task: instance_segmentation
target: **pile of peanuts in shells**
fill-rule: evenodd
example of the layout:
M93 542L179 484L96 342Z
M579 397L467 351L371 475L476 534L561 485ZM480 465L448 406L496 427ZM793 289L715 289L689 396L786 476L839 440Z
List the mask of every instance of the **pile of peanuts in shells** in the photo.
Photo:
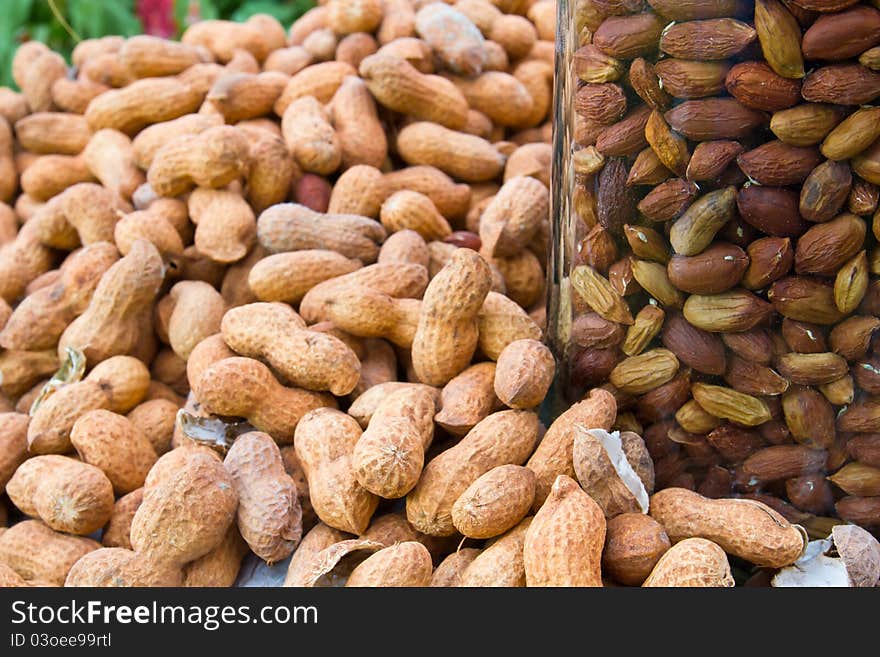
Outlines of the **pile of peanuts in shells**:
M208 20L190 26L178 42L148 36L95 38L78 43L69 63L37 41L21 44L11 66L19 91L0 87L0 575L0 586L232 586L242 583L243 563L278 572L285 586L421 587L546 586L793 586L820 580L842 586L874 586L880 577L878 433L838 431L838 467L859 468L856 494L823 465L808 472L836 496L873 500L874 512L850 523L832 507L816 513L775 496L779 489L717 492L683 476L655 487L656 445L642 431L667 421L674 447L690 445L673 433L678 407L659 418L643 417L613 381L634 380L619 373L586 386L555 419L539 413L557 375L557 362L546 342L556 18L555 0L460 0L452 4L414 0L328 0L287 26L264 14L240 23ZM644 13L666 26L658 2L586 0L576 10L613 21ZM594 262L578 289L597 316L609 312L603 299L591 299L603 269ZM633 167L632 158L582 144L583 159ZM736 419L712 416L695 391L691 412L706 424ZM869 362L870 335L880 322L872 316L864 351L847 363ZM587 48L594 32L586 26L578 36ZM723 460L716 466L734 471L742 463ZM866 167L876 174L876 145ZM858 188L877 194L863 175Z

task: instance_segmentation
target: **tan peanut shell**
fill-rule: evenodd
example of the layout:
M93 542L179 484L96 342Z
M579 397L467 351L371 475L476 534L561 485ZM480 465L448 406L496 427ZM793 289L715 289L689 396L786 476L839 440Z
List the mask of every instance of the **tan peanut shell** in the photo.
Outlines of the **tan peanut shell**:
M386 173L383 180L386 194L406 189L422 193L429 197L442 215L451 220L463 218L468 211L471 198L471 189L469 185L456 183L445 173L436 167L427 165L417 165Z
M173 565L157 564L128 549L116 547L103 547L84 556L76 562L70 570L64 584L65 587L169 587L180 586L182 579L182 572Z
M223 20L207 20L198 22L188 27L181 38L181 43L192 46L202 46L212 53L217 60L227 64L234 56L237 50L244 50L251 54L257 61L263 62L271 51L284 47L286 41L284 29L277 19L267 14L255 14L242 23Z
M368 287L358 286L340 286L333 294L333 290L324 297L325 317L339 328L354 336L365 338L383 338L400 347L411 348L419 322L421 302L415 299L397 299Z
M113 487L109 480L99 468L68 457L56 455L45 455L29 459L18 468L6 487L6 491L13 503L26 514L40 518L52 529L67 533L87 535L102 527L110 517L113 507Z
M196 224L194 243L199 252L219 263L226 264L238 261L246 256L256 237L256 221L253 211L240 195L229 191L200 188L192 192L188 200L188 208L191 220Z
M296 452L308 478L311 501L317 515L326 524L342 531L360 534L366 529L378 503L378 497L361 486L357 480L352 458L352 453L362 432L356 421L343 413L330 409L318 409L307 414L297 427L294 441Z
M183 567L183 587L231 587L236 582L244 557L249 553L248 546L242 538L236 525L233 522L221 543L208 553Z
M525 176L508 179L487 206L480 219L480 237L487 254L493 257L500 257L516 255L530 244L541 224L547 218L549 210L549 192L541 182L532 177Z
M177 355L186 361L196 345L204 339L219 332L226 305L221 296L213 287L201 281L181 281L173 286L167 298L170 302L171 307L168 325L168 336L171 347Z
M312 575L315 558L324 550L353 536L344 532L330 527L320 522L306 534L291 559L284 583L284 587L299 586L306 586L306 580Z
M489 267L479 255L467 249L459 249L444 269L429 284L424 295L419 322L412 348L414 368L421 381L430 385L443 385L467 366L476 347L478 337L476 317L489 289L490 283Z
M302 526L302 513L297 496L296 485L285 471L280 451L268 433L251 432L238 437L224 460L224 464L231 476L239 496L239 505L237 513L237 525L243 537L254 553L269 564L282 560L291 554L301 538Z
M0 492L4 491L7 483L12 478L17 468L28 458L27 431L30 420L29 416L23 413L3 412L0 416Z
M422 387L411 387L401 389L389 395L375 410L366 429L355 444L351 457L357 480L364 488L381 497L391 499L403 497L416 485L422 472L425 452L433 440L435 403L431 394Z
M131 423L144 433L157 455L161 455L169 450L179 403L167 398L147 398L128 413L127 417Z
M613 395L602 389L593 389L587 398L575 404L559 416L551 425L540 443L526 465L535 472L537 479L537 487L533 510L537 511L543 503L558 475L564 475L574 478L575 474L572 451L578 426L610 430L617 414L617 405Z
M216 456L200 448L180 448L165 455L157 462L146 482L143 501L132 520L131 541L134 550L143 556L159 563L180 567L206 554L220 544L234 519L238 503L238 497L232 479Z
M431 583L432 567L430 552L419 542L408 541L384 548L367 558L353 570L346 583L346 587L426 587Z
M247 171L249 150L247 139L243 133L230 126L218 126L197 134L170 141L156 152L147 172L147 180L157 195L171 197L180 195L197 186L216 188L224 187Z
M352 416L365 429L379 405L389 396L399 390L412 387L424 389L430 394L434 402L436 411L440 406L441 392L436 388L422 384L395 381L391 381L374 386L365 391L354 400L348 410L348 414Z
M605 519L601 509L578 485L572 478L561 474L555 481L546 500L535 516L526 534L524 546L524 561L527 586L578 586L597 587L602 586L601 571L601 559L606 530Z
M200 94L187 84L173 78L150 78L137 81L121 89L109 91L91 100L84 116L93 130L111 128L132 135L148 125L173 119L196 110L201 100Z
M356 70L347 63L336 61L331 61L314 64L305 68L291 77L281 95L275 103L274 110L278 116L283 116L288 106L299 98L310 96L314 97L318 102L325 104L330 101L346 77L356 75Z
M417 122L404 127L397 136L397 148L402 158L410 165L428 165L433 166L458 179L473 183L482 182L496 178L503 170L505 158L491 143L477 136L455 131L434 123L426 122Z
M555 372L555 360L548 347L535 339L522 339L511 342L499 353L493 384L494 390L500 401L511 408L522 409L534 408L543 401L552 382Z
M501 536L493 540L477 555L460 576L460 587L526 587L526 577L524 565L524 544L527 532L533 517L526 518L513 528Z
M223 125L222 117L204 114L186 114L177 118L159 123L153 124L139 132L133 139L132 144L137 165L145 170L149 168L156 154L162 147L176 139L201 133L210 128Z
M55 532L40 520L23 520L0 534L0 562L9 567L25 580L31 581L36 580L56 586L62 586L70 569L81 557L90 552L98 549L102 546L92 539Z
M434 418L438 425L455 436L463 436L492 412L499 409L500 405L493 388L496 372L495 363L487 362L470 366L447 383L441 392L441 409Z
M642 586L647 587L733 587L734 583L726 553L717 544L702 538L688 538L678 543L664 553Z
M537 417L532 413L524 411L502 411L491 415L476 425L459 443L437 456L426 465L418 484L407 497L406 506L408 519L420 532L436 536L447 536L453 534L455 530L451 514L452 506L464 490L484 473L500 465L512 464L521 465L531 452L537 439L538 425Z
M439 588L448 587L454 588L461 586L462 576L464 572L480 553L481 550L474 548L462 548L448 555L437 567L432 576L430 586Z
M257 430L266 432L281 444L289 444L293 440L295 428L302 417L311 410L323 407L335 407L335 401L327 394L286 387L280 384L267 366L253 359L234 357L220 360L204 369L196 380L191 380L194 393L204 409L215 414L246 418Z
M415 230L405 229L394 233L385 240L380 251L377 262L382 263L407 263L418 264L427 268L430 261L430 255L424 239Z
M374 263L378 255L379 245L386 237L386 231L379 223L358 215L331 215L318 213L303 205L289 203L275 205L262 213L258 219L257 234L260 244L272 253L313 249L333 250L347 257L358 259L365 263Z
M308 291L320 283L354 271L361 267L360 262L329 250L314 249L275 254L263 258L252 267L247 279L248 285L260 301L277 301L293 304L299 303Z
M101 539L102 544L106 547L116 547L131 549L130 533L131 523L135 513L143 501L143 488L141 487L119 498L115 503L110 519L103 529Z
M339 168L342 162L342 146L326 111L313 96L303 96L290 103L284 113L282 120L282 132L289 151L293 156L297 164L302 170L322 175L330 175Z
M440 214L429 197L421 193L407 190L403 190L391 194L382 204L380 212L380 220L389 233L395 233L404 229L414 230L426 241L439 240L449 236L452 230L445 218Z
M707 539L716 543L728 553L760 566L777 567L788 566L800 557L804 549L806 539L803 531L799 526L791 524L779 514L762 503L752 500L727 499L711 500L691 491L679 488L668 488L651 496L650 515L663 525L671 541L676 542L686 538L695 537Z
M389 109L454 129L462 129L467 122L468 103L461 91L451 82L439 76L425 74L419 70L408 60L383 50L363 59L359 66L360 75L377 102Z
M534 497L535 483L535 474L527 468L516 465L504 465L492 469L480 477L468 487L456 501L451 510L453 523L458 531L464 535L473 538L489 538L502 534L519 522L528 513Z
M271 365L291 384L315 391L328 390L337 395L345 395L353 390L359 379L360 365L358 358L346 344L334 336L305 329L303 320L288 306L281 304L258 303L231 309L223 316L221 329L227 345L239 354L264 360Z
M491 359L497 361L506 347L512 343L521 340L539 340L542 336L542 330L515 300L495 291L490 291L485 298L477 318L479 334L478 346L481 352Z
M602 559L603 572L615 581L628 586L640 586L650 574L657 562L670 547L670 542L663 527L650 516L640 513L625 513L608 520L606 524L606 539Z
M84 312L102 276L120 258L116 248L108 242L98 242L85 247L71 254L62 265L59 278L55 283L30 294L16 307L0 334L0 345L7 349L41 350L53 348L65 329L74 318Z
M372 288L379 292L395 298L406 298L417 299L423 296L428 283L428 271L422 265L412 264L385 263L369 265L351 273L330 279L315 286L304 295L299 307L302 318L311 325L328 319L327 300L349 289L362 286Z
M106 409L116 413L126 413L139 403L144 397L150 384L150 373L140 360L129 356L114 356L96 365L82 381L64 386L43 401L33 413L28 429L29 450L36 454L66 453L71 450L70 433L75 422L82 414L94 409Z
M347 76L334 95L331 102L332 122L340 145L343 169L348 169L353 166L362 165L381 167L385 161L388 149L387 138L378 116L375 102L365 82L356 76Z

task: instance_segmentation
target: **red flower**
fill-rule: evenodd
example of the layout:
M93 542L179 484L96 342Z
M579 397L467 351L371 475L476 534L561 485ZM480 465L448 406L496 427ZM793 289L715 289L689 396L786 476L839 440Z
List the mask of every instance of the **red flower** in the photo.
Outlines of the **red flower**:
M137 13L143 25L144 33L165 38L173 37L177 31L174 16L174 0L137 0Z

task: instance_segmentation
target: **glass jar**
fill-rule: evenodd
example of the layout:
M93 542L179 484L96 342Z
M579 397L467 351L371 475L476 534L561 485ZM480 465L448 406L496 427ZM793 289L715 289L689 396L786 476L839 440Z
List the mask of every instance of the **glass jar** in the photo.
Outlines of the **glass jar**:
M618 427L642 435L654 462L656 488L685 487L710 497L742 497L760 500L822 539L834 524L848 521L880 533L880 343L873 338L880 323L880 215L877 211L880 176L880 106L880 21L876 1L824 2L817 0L559 0L552 209L554 251L550 262L549 339L563 366L557 388L564 404L580 399L591 387L606 387L618 399Z

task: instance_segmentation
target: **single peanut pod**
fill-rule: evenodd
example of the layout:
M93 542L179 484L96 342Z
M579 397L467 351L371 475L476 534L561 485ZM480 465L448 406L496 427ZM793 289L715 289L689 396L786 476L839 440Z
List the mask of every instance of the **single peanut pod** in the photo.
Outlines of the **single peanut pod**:
M341 329L355 336L367 338L385 338L394 344L404 348L411 348L419 321L421 302L414 299L397 299L367 287L345 286L338 289L338 294L328 294L325 298L327 309L326 317Z
M111 482L116 493L124 494L134 491L142 486L149 470L158 458L147 436L125 417L106 410L92 410L79 417L71 429L70 440L82 460L101 469Z
M513 256L530 244L539 228L542 221L546 220L549 212L549 193L544 185L533 177L517 177L506 181L499 191L488 205L480 218L480 236L483 247L491 257Z
M476 425L459 443L439 455L427 464L417 485L407 496L407 518L419 531L434 536L449 536L455 532L451 514L452 505L470 484L486 472L497 466L509 464L521 465L532 451L537 437L537 416L527 411L502 411L489 416Z
M296 431L295 444L297 455L308 477L312 505L321 520L334 528L359 534L366 529L378 503L379 498L362 487L356 477L353 464L352 453L361 435L361 430L354 419L340 412L328 409L320 409L306 415Z
M126 40L119 50L118 55L122 64L127 68L132 75L138 78L159 77L173 75L180 73L191 66L202 61L199 50L193 46L147 35L137 35Z
M342 162L342 149L340 141L330 121L327 113L313 96L303 96L290 103L282 118L282 130L288 149L302 169L322 175L329 175L338 169Z
M274 367L282 376L293 384L312 390L328 390L340 396L350 393L359 379L360 364L357 357L347 345L332 335L306 330L303 321L292 309L282 304L258 303L231 309L223 316L222 329L224 340L236 352L245 356L263 359Z
M72 186L84 182L96 182L95 178L81 154L76 156L60 155L46 155L40 156L30 164L22 174L20 181L22 191L30 197L38 201L47 201Z
M467 249L459 249L447 265L431 282L425 292L418 326L412 348L414 368L421 381L433 385L442 385L464 369L470 361L477 345L477 316L490 287L490 274L488 265L478 254ZM455 326L455 330L450 331L450 326Z
M420 72L410 61L383 50L362 60L359 67L360 74L372 94L380 104L393 111L400 112L422 120L432 121L453 129L462 129L467 122L468 102L460 90L450 81L441 77Z
M493 388L493 383L496 376L496 368L494 363L488 362L470 366L447 383L441 392L441 409L435 417L435 422L454 436L463 436L492 412L499 409L500 405Z
M506 533L490 542L488 546L475 557L460 576L460 587L525 587L526 579L523 558L523 547L527 531L533 518L527 517Z
M239 129L243 130L250 141L249 157L250 165L247 175L246 196L255 213L259 213L271 206L285 201L288 197L292 180L300 173L292 159L281 136L272 134L265 130L244 128L239 123Z
M601 571L601 559L606 530L604 512L570 477L561 474L555 481L546 500L535 516L526 534L523 554L527 586L576 586L597 587L602 586Z
M185 83L173 78L149 78L136 81L121 89L109 91L91 100L84 116L93 130L111 128L129 134L134 134L148 125L170 120L195 111L203 99L197 91Z
M194 347L204 339L220 331L221 320L226 309L223 299L215 289L206 283L199 281L182 281L174 285L166 298L170 303L170 316L168 326L168 336L171 347L182 359L187 360Z
M105 547L89 553L76 562L69 572L64 584L65 587L170 587L179 586L182 582L182 572L175 565L157 564L128 549L117 547Z
M365 82L356 76L350 76L345 78L331 101L333 126L340 145L343 169L347 169L356 165L382 166L387 156L387 139L377 114L375 102Z
M397 143L398 152L407 163L413 165L428 165L435 166L452 176L468 182L483 182L497 177L504 168L505 157L487 141L476 136L454 131L437 124L425 122L417 122L407 126L398 134Z
M396 499L404 496L416 485L422 472L425 452L433 440L433 419L435 404L431 394L422 388L404 388L392 394L382 402L373 414L368 426L355 445L351 458L358 482L367 490L385 499Z
M237 523L242 536L255 554L271 565L289 556L300 541L302 529L302 514L294 482L285 471L280 451L269 435L257 432L251 432L238 437L224 460L224 465L231 475L239 496Z
M343 172L337 180L332 190L328 208L329 214L352 214L378 219L381 206L386 197L383 175L379 169L365 165L355 165Z
M144 487L144 500L133 517L131 529L131 542L134 550L150 560L180 568L185 564L205 555L221 543L234 519L239 500L233 481L216 454L201 448L182 448L168 453L157 461ZM168 531L168 527L177 527L177 531Z
M427 268L430 261L430 256L426 242L416 230L404 229L390 235L383 244L377 260L380 263L396 263L417 264Z
M506 347L515 341L525 339L540 340L542 333L541 329L529 315L513 300L497 292L490 291L486 296L477 318L479 337L478 343L480 351L489 358L497 361Z
M6 491L13 503L26 514L42 519L49 527L57 531L81 535L87 535L102 527L110 518L114 501L112 484L99 468L68 457L56 455L47 455L30 458L21 465L7 485Z
M61 110L81 115L85 112L92 99L109 90L108 86L92 80L84 75L80 75L76 81L65 77L56 79L51 86L51 95L53 103Z
M306 250L272 255L264 258L254 265L248 276L248 284L260 301L278 301L294 304L298 303L309 290L323 281L347 274L360 268L359 261L350 259L335 252L323 250Z
M231 191L200 188L191 193L188 200L188 207L191 220L196 224L195 245L199 252L219 263L229 263L238 261L245 257L256 237L256 223L253 211L241 195Z
M671 541L676 542L685 538L696 537L708 539L718 544L728 553L760 566L777 568L789 565L798 559L803 552L807 540L803 529L796 525L792 525L780 515L762 503L751 500L728 499L712 500L687 490L678 488L668 488L653 495L650 504L650 514L665 527Z
M435 52L441 61L453 72L471 76L480 74L485 64L486 57L483 45L484 40L482 34L466 15L442 3L432 3L422 7L416 14L415 30Z
M432 587L460 587L462 584L462 577L466 569L476 558L482 551L475 548L462 548L448 555L437 567L434 571L430 585Z
M513 75L500 71L487 71L475 78L453 78L453 81L465 96L471 108L483 113L494 123L501 126L519 126L530 120L533 108L533 100L527 88ZM505 102L499 104L498 97L505 97Z
M544 399L552 382L555 372L555 360L549 349L536 339L520 339L512 342L506 346L498 357L494 381L494 390L500 401L511 408L526 409L537 407Z
M529 511L534 497L535 485L535 474L527 468L516 465L502 465L491 470L480 477L468 487L456 501L451 510L454 526L464 535L473 538L490 538L502 534L520 522Z
M62 586L69 571L74 564L87 553L98 549L102 546L92 539L55 532L40 520L23 520L0 534L0 562L8 566L24 579L46 582L56 586Z
M36 112L47 111L51 109L52 103L51 89L54 82L67 76L67 66L62 55L46 49L27 62L22 68L19 75L14 76L32 111ZM13 61L13 69L18 68ZM18 59L18 52L15 57Z
M159 253L152 244L142 240L135 242L129 254L111 266L100 279L87 309L66 328L58 342L59 356L63 356L67 346L82 350L89 363L96 363L115 355L126 354L148 354L155 346L148 341L144 342L146 334L152 337L151 327L144 325L144 318L149 317L152 304L164 277L164 267ZM118 290L126 290L121 296Z
M665 552L642 585L644 587L733 587L735 583L731 574L727 556L722 548L711 541L701 538L689 538L681 541Z
M130 199L133 193L145 180L144 175L136 165L131 140L123 133L116 130L102 129L94 134L83 152L84 161L93 174L104 186L125 199Z
M76 155L84 149L91 136L92 132L86 121L82 116L58 112L36 112L15 122L15 131L17 140L23 149L36 153Z
M402 190L391 194L381 206L380 217L383 226L391 233L406 229L415 230L425 241L440 240L451 234L452 230L445 218L439 213L430 198L418 192Z
M297 424L306 413L316 408L335 407L335 402L330 395L282 386L267 367L258 361L248 358L233 357L223 359L205 368L197 380L190 380L196 397L207 412L214 414L246 418L256 429L268 433L280 444L288 444L292 441Z
M203 132L168 142L156 152L147 172L147 179L156 194L170 197L179 196L196 186L218 188L225 186L246 172L248 167L248 143L245 135L231 126L220 126L208 129Z
M244 558L249 552L248 545L242 538L237 526L233 522L221 543L208 553L183 567L183 587L207 587L230 588L236 581Z
M386 231L379 223L364 217L353 215L334 215L317 213L302 205L287 203L271 207L260 215L257 225L257 236L261 245L271 252L323 249L335 251L349 258L356 258L365 263L375 262L378 252L378 244L386 238Z
M227 123L237 123L244 120L265 116L269 114L288 81L289 77L282 73L268 71L259 74L239 73L227 73L218 77L204 99L221 114Z
M407 541L384 548L366 559L353 570L346 583L346 587L427 587L431 581L432 565L430 553L420 542Z

